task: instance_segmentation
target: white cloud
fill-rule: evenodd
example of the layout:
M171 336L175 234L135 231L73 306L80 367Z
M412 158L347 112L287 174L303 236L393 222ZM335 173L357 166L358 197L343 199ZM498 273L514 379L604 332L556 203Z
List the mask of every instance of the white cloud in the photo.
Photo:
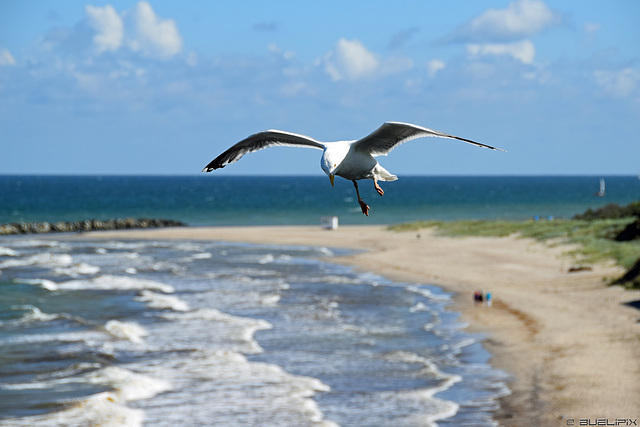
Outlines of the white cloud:
M403 56L399 56L395 55L384 59L381 63L379 69L380 74L385 75L389 75L396 74L408 71L412 69L414 65L413 60L407 57Z
M199 63L199 57L197 53L193 51L187 55L186 60L187 65L191 66L192 67L196 67Z
M429 77L433 78L438 72L446 67L446 63L440 60L436 59L432 60L427 63L427 73Z
M182 39L174 21L170 19L159 19L149 3L143 1L136 4L133 10L123 12L119 14L110 4L103 7L87 6L85 10L88 27L95 32L91 40L93 46L98 54L106 52L115 52L125 48L138 53L143 56L162 59L167 59L182 51Z
M593 72L597 83L605 93L616 98L622 98L631 95L636 89L640 81L640 71L632 68L624 68L626 69L613 71L603 70L597 70Z
M291 51L284 51L280 48L274 43L270 43L267 48L269 52L276 56L278 56L286 60L290 60L294 58L295 57L295 53Z
M560 21L560 17L549 9L542 0L519 0L509 4L506 9L489 9L459 29L450 37L448 41L477 42L501 42L517 40L532 36Z
M585 22L584 25L584 29L585 33L592 34L597 32L601 28L601 24L597 23Z
M507 55L520 61L525 64L532 64L535 56L535 47L531 41L527 40L517 42L498 44L471 44L467 45L467 51L472 55Z
M368 50L359 40L349 40L342 38L337 43L334 49L325 55L321 63L324 67L324 71L331 76L333 81L348 80L353 81L368 77L375 77L386 76L407 71L412 69L414 65L413 60L407 57L395 55L390 57L382 58Z
M144 56L157 57L163 59L167 59L179 53L182 49L182 39L173 20L169 19L162 20L157 17L150 4L146 2L139 2L131 15L131 20L128 21L131 28L127 28L130 33L127 38L127 43L130 49L136 52L141 52Z
M88 5L85 9L86 14L88 18L89 24L96 32L93 38L93 42L96 48L98 53L106 51L116 51L121 47L124 34L123 22L121 18L111 5L107 5L103 8Z
M299 81L288 83L281 86L279 91L282 96L287 97L293 97L297 96L301 94L311 95L315 95L316 93L307 83Z
M338 42L333 50L326 55L324 60L325 70L331 77L335 81L346 79L351 80L356 80L374 74L377 70L379 66L379 61L376 56L372 53L358 40L347 40L342 37Z
M8 66L15 65L15 60L11 54L7 49L2 48L1 50L0 48L0 66Z

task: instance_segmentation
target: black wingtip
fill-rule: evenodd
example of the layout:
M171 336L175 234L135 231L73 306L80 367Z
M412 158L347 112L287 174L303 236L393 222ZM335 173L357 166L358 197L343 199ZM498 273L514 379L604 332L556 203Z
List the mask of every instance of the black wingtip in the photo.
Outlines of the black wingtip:
M500 148L490 146L486 146L489 148L493 150L504 152L506 152L508 151Z
M202 171L203 172L207 173L217 169L223 168L226 164L227 163L220 162L218 158L216 158L208 164L206 165Z

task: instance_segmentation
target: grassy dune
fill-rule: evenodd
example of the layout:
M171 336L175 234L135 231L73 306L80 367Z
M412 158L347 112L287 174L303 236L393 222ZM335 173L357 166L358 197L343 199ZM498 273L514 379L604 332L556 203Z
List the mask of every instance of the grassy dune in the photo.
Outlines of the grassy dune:
M601 219L597 220L561 219L550 221L505 221L499 220L491 221L466 220L449 222L443 221L421 221L390 226L389 230L400 231L417 231L421 229L432 228L438 234L449 236L489 236L498 237L512 235L539 240L551 245L566 244L577 244L577 248L571 250L567 253L574 257L579 264L585 265L612 260L625 269L630 269L640 256L640 239L624 242L620 242L613 239L626 225L636 219L632 217L619 219Z

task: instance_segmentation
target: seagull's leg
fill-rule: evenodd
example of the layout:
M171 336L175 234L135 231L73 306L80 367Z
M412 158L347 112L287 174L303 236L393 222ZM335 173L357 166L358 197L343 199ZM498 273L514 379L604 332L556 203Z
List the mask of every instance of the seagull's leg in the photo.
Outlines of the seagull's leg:
M358 185L356 180L352 180L353 183L356 191L358 202L360 206L363 213L367 216L369 215L369 207L362 199L359 193Z
M382 196L384 195L384 191L383 190L378 184L376 178L373 178L374 186L379 195Z

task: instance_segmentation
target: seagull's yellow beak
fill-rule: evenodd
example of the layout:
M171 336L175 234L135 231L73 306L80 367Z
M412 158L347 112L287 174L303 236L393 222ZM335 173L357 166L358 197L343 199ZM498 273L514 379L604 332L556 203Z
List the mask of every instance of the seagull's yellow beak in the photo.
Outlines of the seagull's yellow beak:
M335 174L331 173L330 172L329 177L332 187L334 186L334 182Z

